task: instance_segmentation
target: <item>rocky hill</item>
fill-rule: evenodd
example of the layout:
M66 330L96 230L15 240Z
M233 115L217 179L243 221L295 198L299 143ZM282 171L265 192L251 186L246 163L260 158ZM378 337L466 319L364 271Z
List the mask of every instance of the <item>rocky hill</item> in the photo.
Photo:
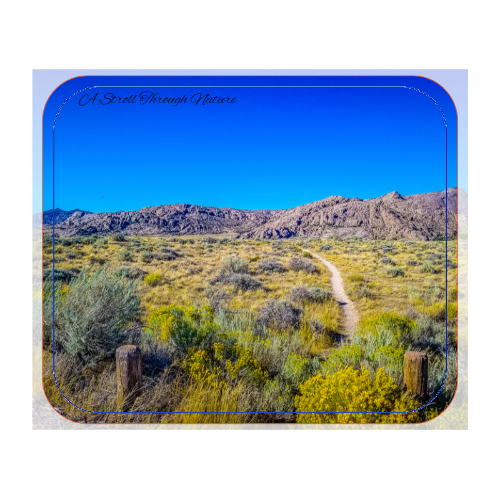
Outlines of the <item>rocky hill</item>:
M39 225L41 222L44 225L51 225L51 227L53 223L53 219L56 225L66 220L75 214L80 217L86 214L91 214L92 212L77 209L66 211L57 208L53 210L52 209L44 211L43 214L33 214L33 225Z
M245 238L287 238L295 236L324 236L335 235L341 237L357 236L363 238L402 238L414 240L429 240L445 236L446 204L446 191L403 196L395 191L378 198L363 200L356 198L345 198L341 196L334 196L315 202L284 211L276 215L262 226L241 235ZM451 187L448 191L448 237L454 237L457 233L457 200L459 191L461 200L468 195L464 191Z
M77 235L88 235L96 233L113 233L120 232L126 235L148 235L165 234L178 235L211 234L252 231L267 222L280 210L246 210L226 208L218 208L184 204L177 204L152 207L147 207L137 211L128 211L109 213L86 214L82 212L76 212L55 227L59 230L59 234L68 236Z
M126 235L156 235L161 234L180 235L236 233L242 238L261 238L270 239L335 235L341 237L357 236L363 238L402 238L416 240L431 240L445 235L446 191L403 196L394 191L378 198L363 200L359 198L347 198L335 196L287 210L249 210L207 207L187 204L165 205L154 207L147 207L137 211L94 213L78 210L67 211L57 210L55 219L58 232L61 236L87 235L98 233L122 233ZM457 221L465 228L467 223L467 192L451 187L448 191L448 237L454 237L457 233ZM44 224L51 223L52 217L51 210L44 213ZM459 198L461 213L457 218L457 205Z

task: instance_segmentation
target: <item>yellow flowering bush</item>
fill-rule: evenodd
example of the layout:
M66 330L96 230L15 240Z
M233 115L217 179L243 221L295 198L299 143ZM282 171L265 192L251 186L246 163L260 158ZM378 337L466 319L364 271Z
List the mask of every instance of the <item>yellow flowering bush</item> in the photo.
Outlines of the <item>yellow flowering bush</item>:
M224 356L225 348L224 344L215 342L213 347L214 349L214 357L219 360L222 360Z
M190 348L194 346L200 347L202 343L210 344L210 341L218 330L219 326L215 320L212 309L206 305L199 308L193 307L183 307L175 305L171 305L154 311L150 315L148 321L148 332L157 341L161 341L165 342L170 341L183 353L187 353Z
M159 285L161 282L162 278L161 274L156 273L152 273L144 277L144 280L146 284L152 287Z
M227 372L232 379L235 379L242 376L246 377L249 381L257 385L265 384L267 376L267 374L256 360L251 358L251 352L249 348L245 348L238 344L236 344L232 350L237 357L236 361L233 363L229 358L226 362L225 367Z
M241 378L245 378L250 383L261 386L266 384L267 374L256 360L252 359L250 349L245 348L238 344L228 348L221 343L216 342L210 347L204 350L199 350L195 348L191 348L183 364L188 374L196 380L201 381L207 381L215 387L219 384L225 375L228 380L234 381Z
M222 371L220 367L217 363L213 361L208 352L204 350L198 350L192 347L189 351L187 356L183 363L184 367L189 375L195 380L199 382L205 382L216 389L220 389L226 385L223 379L221 379Z
M419 406L417 402L404 396L402 392L390 377L386 375L383 369L379 369L373 381L367 369L357 370L349 367L330 374L325 377L321 375L316 376L306 381L299 389L300 393L295 399L298 423L409 423L421 421L421 417L417 412L385 414L377 413L348 413L352 412L402 412L415 409ZM301 412L342 412L340 413L299 413Z

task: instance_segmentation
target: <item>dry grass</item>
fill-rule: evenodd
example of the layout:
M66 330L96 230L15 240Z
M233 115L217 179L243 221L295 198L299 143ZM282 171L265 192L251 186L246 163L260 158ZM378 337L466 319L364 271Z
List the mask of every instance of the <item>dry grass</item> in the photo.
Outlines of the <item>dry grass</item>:
M161 276L152 287L142 277L139 289L142 323L146 324L151 311L173 304L184 306L207 304L207 291L214 286L223 289L227 295L224 305L229 315L256 318L269 299L279 300L288 299L290 291L296 286L313 287L330 290L329 272L319 261L312 260L318 272L295 271L290 268L290 261L294 258L309 260L301 247L308 247L334 264L342 274L346 291L358 310L362 322L385 312L393 312L405 316L422 313L434 318L442 319L444 303L456 299L456 268L448 271L449 294L445 296L445 242L328 241L328 248L322 240L253 241L224 239L224 243L218 243L218 235L213 243L202 237L185 238L189 244L163 237L127 237L125 241L103 241L68 245L58 241L55 251L57 269L78 271L87 268L91 273L107 264L113 271L121 267L138 268L148 275L156 274ZM202 382L189 379L178 359L161 373L145 379L145 390L136 400L132 412L177 412L165 416L157 413L123 415L111 413L90 413L79 410L65 400L53 381L51 355L44 353L45 372L44 387L49 400L69 419L86 422L136 422L219 423L273 421L279 419L261 414L225 413L219 412L273 411L277 396L267 396L246 384L237 382L216 390ZM323 302L307 302L299 305L303 311L303 319L296 334L272 332L266 344L243 331L237 341L252 351L252 355L268 373L277 373L289 352L299 353L309 359L317 357L324 361L336 346L333 341L341 320L339 306L332 298ZM61 390L72 398L75 405L98 412L119 412L116 399L116 376L114 362L108 361L91 371L86 367L76 365L64 356L57 361L56 372ZM263 286L255 290L239 291L226 282L209 284L220 272L226 260L232 257L248 261L248 268L242 269ZM286 268L285 272L265 271L260 262L271 259ZM44 268L52 259L52 245L44 244ZM456 245L449 243L447 259L456 263ZM401 268L405 274L391 277L387 269ZM123 261L121 255L124 249L130 252L132 260ZM161 256L165 248L171 248L169 260ZM152 260L139 257L145 252L152 253ZM431 266L437 272L427 272Z
M360 313L360 319L374 316L382 312L391 312L406 315L410 307L419 312L430 313L437 303L445 303L445 273L444 268L445 242L413 242L395 241L391 242L375 241L329 241L331 250L319 251L320 243L314 243L317 252L336 266L343 275L346 291ZM404 271L404 276L391 277L388 272L392 265L379 262L384 257L390 257L397 267ZM439 271L435 274L422 272L421 263L428 262L427 258L435 255L441 258L434 260L433 267ZM448 269L448 283L449 295L456 287L457 269ZM448 260L456 263L456 243L450 242L448 246ZM408 265L408 261L418 262L416 266Z
M57 268L66 270L87 268L91 271L107 264L116 269L122 266L137 267L149 274L159 274L162 278L158 285L153 287L142 284L140 288L143 321L146 322L148 316L151 311L160 307L175 304L186 306L207 303L206 291L209 286L209 281L216 277L223 266L224 260L230 257L239 257L249 262L248 271L252 277L262 283L262 288L252 291L234 291L230 284L221 286L228 294L229 300L228 305L231 310L245 310L255 315L266 303L270 299L285 299L292 288L296 286L316 287L330 290L328 269L316 261L317 272L294 271L289 268L291 258L304 258L304 252L292 242L286 242L278 247L269 242L237 240L235 244L207 244L202 237L186 238L195 242L194 244L183 244L164 237L130 237L124 242L114 242L110 240L107 244L72 246L56 245L56 251L62 249L77 255L75 259L61 261L56 263ZM333 333L337 330L339 322L339 306L333 301L306 307L304 319L322 321ZM148 263L139 261L141 252L149 251L154 254L167 247L173 249L181 256L169 261L154 259ZM258 264L265 259L272 259L283 265L288 271L281 273L263 272ZM122 261L118 255L126 247L133 255L133 261ZM45 257L52 259L49 247Z

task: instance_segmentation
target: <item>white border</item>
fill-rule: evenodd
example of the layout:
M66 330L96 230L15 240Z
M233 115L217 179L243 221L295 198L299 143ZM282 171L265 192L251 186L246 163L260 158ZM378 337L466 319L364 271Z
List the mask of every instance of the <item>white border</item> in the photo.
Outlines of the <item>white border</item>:
M380 437L469 437L469 430L461 430L420 431L414 430L406 431L402 430L394 431L374 431L354 430L330 431L320 430L316 431L310 430L288 430L284 431L274 430L217 430L191 430L187 429L169 430L132 430L85 430L66 430L31 431L31 437L165 437L169 438L174 437L283 437Z
M186 428L173 431L168 431L160 429L155 431L117 430L106 429L100 430L89 430L83 429L67 431L61 430L31 431L32 437L469 437L469 430L450 431L448 430L432 431L404 430L391 431L387 430L351 430L320 430L316 431L308 430L267 431L251 430L218 430L210 431L190 430ZM434 69L456 69L469 70L469 63L32 63L32 69L97 69L101 70L134 69L171 69L178 70L209 69L213 70L222 69L232 70L239 69L248 69L283 70L290 69L331 70L342 70L389 69L393 70Z
M113 69L175 69L179 70L186 69L208 69L212 70L217 69L237 69L239 70L246 69L257 70L255 69L275 70L298 69L322 70L335 69L335 70L378 69L469 69L469 63L31 63L31 69L96 69L100 70Z

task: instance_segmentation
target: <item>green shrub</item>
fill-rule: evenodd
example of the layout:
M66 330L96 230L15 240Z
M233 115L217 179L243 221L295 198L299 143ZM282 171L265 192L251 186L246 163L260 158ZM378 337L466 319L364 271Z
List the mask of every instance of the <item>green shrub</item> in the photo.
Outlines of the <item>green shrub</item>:
M180 257L182 255L178 253L178 252L171 248L166 247L162 247L159 253L154 253L153 257L158 260L163 260L167 261L174 260Z
M227 271L231 273L237 273L241 274L248 273L248 268L249 264L247 260L234 256L226 257L223 262L222 269Z
M114 235L113 234L112 239L117 242L122 242L126 241L126 240L125 236L121 233L118 233Z
M102 265L106 263L105 259L101 258L91 257L89 260L89 261L91 265L96 265L94 264Z
M404 272L401 268L397 267L392 267L394 268L390 268L387 270L387 274L391 277L404 276Z
M116 268L113 273L114 276L119 279L122 279L129 276L129 268L125 266L121 266L117 268Z
M258 281L246 274L232 273L228 273L225 277L223 281L228 284L233 286L237 290L246 291L259 289L263 285Z
M312 360L309 359L294 353L288 354L288 356L279 373L279 379L289 386L293 390L297 390L300 384L304 383L314 372ZM317 367L319 368L319 363L316 363Z
M311 262L306 261L296 258L292 258L290 262L290 268L294 271L304 271L308 273L315 273L317 270L315 265Z
M75 277L78 273L71 271L59 269L54 269L54 273L52 269L47 269L43 271L43 282L48 281L52 282L54 274L54 281L59 282L69 283L73 277Z
M69 354L78 358L85 364L92 365L104 359L112 357L116 349L126 341L130 331L128 326L138 315L140 301L136 294L135 282L131 281L125 284L124 280L117 280L106 267L96 271L90 277L85 269L69 283L67 289L62 288L60 282L56 283L54 291L55 297L55 315L54 319L56 346ZM44 283L44 343L48 342L50 347L52 343L52 282L48 281Z
M283 383L281 383L277 380L267 380L261 394L260 402L262 411L275 412L280 412L272 414L272 422L280 421L287 422L293 422L294 418L294 409L293 398L288 387Z
M259 269L261 272L276 273L282 273L286 272L286 269L281 263L274 260L265 260L259 263Z
M382 257L379 262L382 264L386 264L394 266L397 264L389 257Z
M205 296L208 300L208 304L216 315L225 309L226 304L229 298L229 294L222 288L209 286L205 291Z
M438 262L441 260L441 256L437 253L433 252L426 252L425 259L426 260L433 262Z
M356 292L359 298L373 298L374 296L373 292L371 291L369 287L365 286L361 286Z
M43 237L43 246L46 247L51 247L53 243L53 238L51 234ZM54 240L56 245L58 242L58 240L56 235Z
M434 274L438 273L439 272L433 265L428 262L423 262L423 263L420 267L420 271L425 273Z
M309 320L308 323L309 330L315 335L317 335L325 333L328 331L328 327L322 322L317 320Z
M139 261L145 263L151 263L153 259L153 254L149 251L144 251L139 254Z
M131 279L138 280L136 279L142 280L148 273L145 271L137 267L132 267L128 269L128 277Z
M332 294L328 291L315 287L307 288L303 286L299 286L294 288L289 292L289 296L290 300L300 303L311 302L324 302L328 300L332 299Z
M299 327L301 318L303 313L301 309L294 306L288 301L269 299L264 307L259 310L258 317L258 322L267 328L276 330L281 332L296 329Z
M133 259L133 255L131 251L126 248L123 248L118 254L118 258L123 261L132 261Z
M73 243L73 245L88 245L90 242L89 238L88 238L85 236L72 236L74 237L70 239Z
M312 296L308 288L303 286L296 286L288 293L288 297L294 302L300 303L311 302L312 300Z

